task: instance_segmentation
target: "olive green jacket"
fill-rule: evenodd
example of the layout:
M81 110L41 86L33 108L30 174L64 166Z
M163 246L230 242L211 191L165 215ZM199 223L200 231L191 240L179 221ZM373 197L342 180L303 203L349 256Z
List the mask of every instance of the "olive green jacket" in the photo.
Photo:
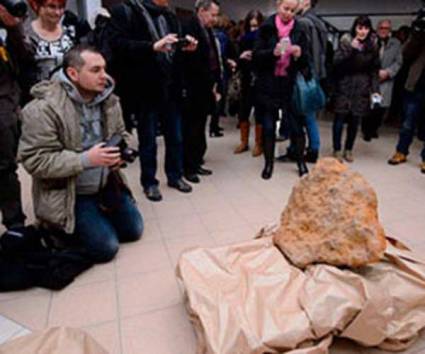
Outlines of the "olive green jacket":
M45 81L35 85L31 92L34 98L22 111L23 124L18 156L27 172L33 177L33 200L35 216L42 223L55 228L60 229L70 234L74 233L75 223L76 177L83 171L82 160L81 156L83 152L80 125L80 119L75 106L60 83L55 81ZM115 95L110 95L102 104L103 132L105 140L109 139L114 133L126 134L119 100Z

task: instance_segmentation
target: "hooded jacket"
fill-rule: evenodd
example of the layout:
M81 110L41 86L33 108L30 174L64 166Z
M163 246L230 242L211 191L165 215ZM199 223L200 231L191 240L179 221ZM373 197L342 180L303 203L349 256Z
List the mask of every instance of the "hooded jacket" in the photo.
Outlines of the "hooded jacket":
M77 181L89 166L83 149L88 148L88 140L83 139L84 130L81 126L81 104L71 96L76 93L62 81L45 81L34 86L31 93L35 99L28 104L22 111L23 126L18 155L25 169L33 178L33 196L35 217L41 222L64 231L70 234L74 232L75 224L75 217L74 210L77 191ZM125 135L125 130L119 100L115 95L102 93L95 101L98 105L101 113L102 129L102 140L106 141L115 133Z

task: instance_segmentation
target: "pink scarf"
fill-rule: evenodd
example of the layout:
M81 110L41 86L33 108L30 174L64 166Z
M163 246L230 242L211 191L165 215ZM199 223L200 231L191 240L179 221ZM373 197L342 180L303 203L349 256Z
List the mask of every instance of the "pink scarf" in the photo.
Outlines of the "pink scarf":
M280 17L276 14L275 20L275 24L277 28L279 40L283 38L288 38L289 42L288 47L286 51L278 60L276 64L275 72L275 76L282 77L287 76L287 69L291 63L291 53L290 48L291 44L290 39L290 34L294 26L295 21L291 20L290 22L285 24Z

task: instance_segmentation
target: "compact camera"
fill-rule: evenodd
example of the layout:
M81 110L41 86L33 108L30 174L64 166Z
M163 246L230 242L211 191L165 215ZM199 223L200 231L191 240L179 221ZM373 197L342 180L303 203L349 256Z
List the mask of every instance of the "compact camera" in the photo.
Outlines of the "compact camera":
M114 134L105 144L105 147L118 147L121 155L121 159L126 162L131 163L135 161L138 156L138 154L136 150L129 148L126 142L122 136L118 134Z
M0 0L0 5L3 5L12 16L22 18L23 16L24 18L27 13L28 7L25 1L21 0Z
M186 38L178 38L178 43L177 41L175 45L177 49L182 49L190 45L192 43Z
M376 109L381 107L383 102L383 98L381 94L377 93L375 93L371 95L371 110Z

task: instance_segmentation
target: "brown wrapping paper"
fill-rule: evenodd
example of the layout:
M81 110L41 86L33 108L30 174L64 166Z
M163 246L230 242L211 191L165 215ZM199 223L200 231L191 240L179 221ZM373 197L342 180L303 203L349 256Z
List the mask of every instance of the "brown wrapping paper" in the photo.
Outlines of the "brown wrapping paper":
M1 346L0 347L0 354L108 354L108 352L104 349L91 337L86 333L78 329L64 328L52 328L40 333L34 333L7 343Z
M425 262L408 251L389 246L384 259L379 263L353 271L325 265L313 265L303 272L289 264L268 237L236 245L211 249L196 249L183 254L178 264L178 276L186 289L187 307L198 338L198 354L250 354L273 353L310 354L326 354L334 336L347 338L367 347L380 347L387 350L399 350L409 347L418 336L418 332L425 327Z

